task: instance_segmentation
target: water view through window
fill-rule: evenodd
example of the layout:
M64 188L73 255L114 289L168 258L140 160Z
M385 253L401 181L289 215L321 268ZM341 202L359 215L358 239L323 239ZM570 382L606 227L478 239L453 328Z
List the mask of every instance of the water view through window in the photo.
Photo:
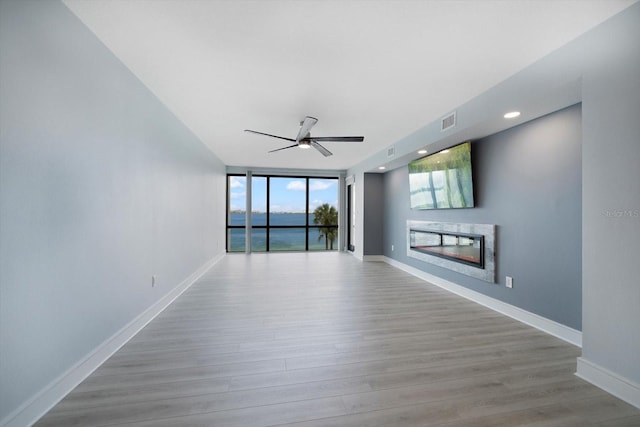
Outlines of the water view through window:
M317 250L338 250L338 178L328 178L262 176L253 176L251 183L251 251L294 251ZM231 252L245 252L246 226L246 176L228 175L228 184L227 250Z

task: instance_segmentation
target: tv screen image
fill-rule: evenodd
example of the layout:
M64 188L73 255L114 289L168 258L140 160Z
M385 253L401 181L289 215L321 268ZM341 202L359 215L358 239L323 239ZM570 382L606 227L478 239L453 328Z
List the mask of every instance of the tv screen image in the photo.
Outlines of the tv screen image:
M471 142L469 141L413 161L409 163L409 181L411 209L437 209L460 208L470 208L474 206L472 173L471 156Z

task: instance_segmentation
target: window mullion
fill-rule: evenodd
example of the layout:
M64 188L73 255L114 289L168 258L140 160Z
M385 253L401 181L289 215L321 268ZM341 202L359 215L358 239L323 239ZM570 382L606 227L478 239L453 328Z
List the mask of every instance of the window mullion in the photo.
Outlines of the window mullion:
M306 177L306 183L305 187L306 191L306 199L305 222L305 251L309 251L309 235L310 231L309 224L309 205L310 201L309 200L309 177Z
M267 175L266 180L266 228L265 232L266 236L266 252L270 252L270 191L271 193L270 186L270 181L271 177Z

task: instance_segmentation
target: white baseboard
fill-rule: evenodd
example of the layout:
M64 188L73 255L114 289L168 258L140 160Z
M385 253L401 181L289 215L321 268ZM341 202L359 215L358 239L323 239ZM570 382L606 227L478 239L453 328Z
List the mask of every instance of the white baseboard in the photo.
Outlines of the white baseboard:
M381 256L383 261L397 268L435 285L519 321L563 340L578 347L582 347L582 332L576 330L538 315L464 287L385 256Z
M585 380L624 401L640 409L640 385L626 379L594 363L589 361L582 357L577 358L577 370L576 375Z
M93 372L185 291L212 267L225 256L224 251L199 268L158 301L105 341L85 357L57 378L0 422L0 427L18 427L31 426Z

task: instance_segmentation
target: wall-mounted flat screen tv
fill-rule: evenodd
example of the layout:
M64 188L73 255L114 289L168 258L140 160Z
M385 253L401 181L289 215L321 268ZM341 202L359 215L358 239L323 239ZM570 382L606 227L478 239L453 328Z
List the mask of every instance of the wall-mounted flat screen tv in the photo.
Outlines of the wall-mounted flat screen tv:
M469 208L474 206L472 173L471 156L471 142L469 141L413 161L409 163L409 181L411 209L432 209Z

